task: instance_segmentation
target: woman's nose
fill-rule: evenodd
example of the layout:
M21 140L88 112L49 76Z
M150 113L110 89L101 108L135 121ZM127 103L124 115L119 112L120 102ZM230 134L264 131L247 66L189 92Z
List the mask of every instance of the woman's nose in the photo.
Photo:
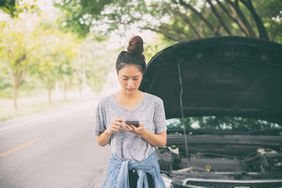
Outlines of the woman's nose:
M129 87L134 86L134 84L133 80L129 79L131 80L128 80L127 84Z

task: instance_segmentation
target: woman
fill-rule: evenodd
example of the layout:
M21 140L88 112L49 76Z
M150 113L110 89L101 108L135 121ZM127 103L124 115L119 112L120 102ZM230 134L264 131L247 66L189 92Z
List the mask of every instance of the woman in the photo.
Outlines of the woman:
M97 106L96 115L96 139L99 145L104 146L109 144L112 152L112 157L110 161L107 177L103 187L106 188L136 188L149 187L160 188L164 188L165 186L160 174L159 166L154 152L156 147L164 147L166 144L166 132L165 117L163 101L156 96L140 91L139 88L146 68L145 59L143 53L143 41L141 37L135 36L129 42L127 51L122 51L119 55L116 62L116 67L118 79L121 87L120 91L104 98Z

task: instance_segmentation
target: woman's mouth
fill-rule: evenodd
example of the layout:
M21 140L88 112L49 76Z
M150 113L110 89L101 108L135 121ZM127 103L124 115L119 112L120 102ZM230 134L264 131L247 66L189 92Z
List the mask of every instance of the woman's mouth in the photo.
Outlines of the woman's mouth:
M126 88L126 90L132 91L136 89L134 88Z

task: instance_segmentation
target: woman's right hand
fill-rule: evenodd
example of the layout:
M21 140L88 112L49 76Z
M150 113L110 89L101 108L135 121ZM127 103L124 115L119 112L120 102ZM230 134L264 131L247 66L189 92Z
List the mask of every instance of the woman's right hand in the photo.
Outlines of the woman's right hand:
M114 133L119 132L121 129L122 131L123 125L122 127L124 120L121 118L115 118L110 124L106 130L106 134L107 133L111 135Z
M123 121L122 118L117 118L115 119L108 125L106 130L103 133L96 137L96 139L99 145L104 146L108 144L109 144L110 139L113 133L118 132L122 129L122 125Z

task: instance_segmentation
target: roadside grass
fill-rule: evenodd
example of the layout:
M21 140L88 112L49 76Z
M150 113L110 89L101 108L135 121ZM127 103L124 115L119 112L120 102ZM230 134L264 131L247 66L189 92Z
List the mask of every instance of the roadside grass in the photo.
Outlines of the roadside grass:
M66 105L86 100L92 97L90 95L84 96L79 95L79 94L74 92L74 93L69 94L66 100L63 99L63 96L57 96L53 97L52 103L50 105L46 96L38 95L26 97L19 98L18 103L18 110L14 110L13 107L13 103L12 99L2 98L0 98L0 122L24 116L31 114L32 114L45 111L50 109L62 107Z

